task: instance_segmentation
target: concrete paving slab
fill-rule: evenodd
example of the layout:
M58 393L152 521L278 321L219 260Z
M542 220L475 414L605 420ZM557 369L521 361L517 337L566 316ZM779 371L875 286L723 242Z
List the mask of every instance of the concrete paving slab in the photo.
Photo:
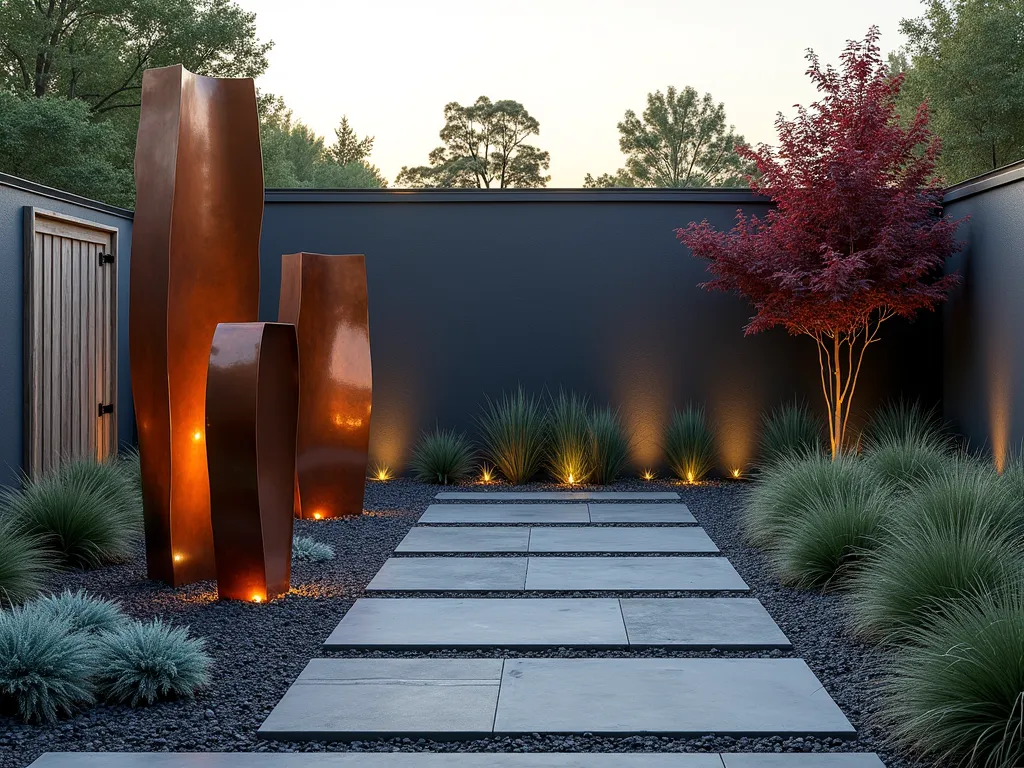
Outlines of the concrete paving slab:
M442 505L430 505L421 517L418 523L451 523L474 524L502 523L508 524L551 523L589 523L590 519L587 505L581 504L444 504Z
M495 733L527 733L664 734L693 736L710 733L739 736L853 735L855 730L802 659L506 659L494 728Z
M422 737L468 738L484 736L491 733L503 662L499 659L312 659L260 728L257 735L263 738L293 741L375 738L414 732Z
M571 753L409 753L218 753L193 753L48 753L39 757L29 768L722 768L721 758L715 754Z
M421 558L390 558L366 587L367 591L516 591L524 589L528 558L492 558L425 557Z
M702 528L692 527L549 527L532 527L529 542L529 552L534 553L638 552L709 553L719 552L718 548Z
M519 649L566 646L596 648L627 647L628 643L618 599L480 599L404 598L400 599L359 599L324 643L325 650L366 649L372 648L414 650L437 648L483 648L494 647Z
M546 491L538 492L502 491L459 492L438 492L434 498L450 500L493 500L497 501L516 500L543 501L599 501L603 500L614 501L650 501L677 500L681 497L675 492L642 492L578 491Z
M750 649L791 649L791 643L758 600L751 598L673 598L663 599L625 598L619 601L631 647L680 646L696 650L709 648Z
M685 504L589 504L590 522L595 523L673 523L692 524L697 522Z
M481 526L459 527L443 527L429 526L412 528L395 551L410 553L488 553L499 552L524 553L528 551L531 529L526 527L485 527Z
M842 754L814 753L773 754L763 753L725 753L721 755L726 768L886 768L880 758L875 753L848 753Z
M530 557L525 586L527 591L746 591L748 587L726 558L710 557Z

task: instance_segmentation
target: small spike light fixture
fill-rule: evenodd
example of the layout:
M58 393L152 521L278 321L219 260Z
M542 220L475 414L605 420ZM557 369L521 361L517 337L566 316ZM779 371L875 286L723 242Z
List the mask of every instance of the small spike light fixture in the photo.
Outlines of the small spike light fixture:
M645 481L653 481L656 477L655 473L649 468L642 471L641 478Z
M373 479L382 482L390 481L393 477L393 473L390 467L386 464L382 462L378 462L374 467L372 475Z

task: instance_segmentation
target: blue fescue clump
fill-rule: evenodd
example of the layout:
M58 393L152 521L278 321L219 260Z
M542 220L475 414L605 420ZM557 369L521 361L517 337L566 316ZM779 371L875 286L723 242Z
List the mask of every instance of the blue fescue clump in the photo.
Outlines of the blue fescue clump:
M87 637L74 631L66 621L46 611L17 608L0 614L0 698L9 709L14 709L27 722L37 721L50 722L94 701L94 688L91 677L97 666L96 647Z
M97 682L100 692L109 701L128 704L133 707L143 704L148 705L160 699L173 698L193 698L197 690L209 684L209 669L213 661L205 650L205 643L202 639L190 637L187 628L177 628L164 624L159 618L147 623L135 621L129 622L112 631L101 634L97 641Z
M66 589L63 593L40 598L29 604L28 609L65 622L75 632L96 633L114 630L129 620L122 611L118 603L93 596L82 590L73 593Z
M293 561L324 562L333 559L335 555L334 549L330 546L308 537L297 536L293 538L292 553Z

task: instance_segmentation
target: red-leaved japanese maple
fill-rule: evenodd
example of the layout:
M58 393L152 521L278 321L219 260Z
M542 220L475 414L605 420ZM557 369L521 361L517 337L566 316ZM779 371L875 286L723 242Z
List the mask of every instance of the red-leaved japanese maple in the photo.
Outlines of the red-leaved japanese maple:
M795 119L776 118L780 146L739 147L738 153L755 162L760 175L749 180L751 189L771 198L776 206L762 218L737 214L737 225L729 232L717 232L706 220L676 231L679 240L698 257L709 260L708 271L714 276L701 287L740 294L751 302L756 313L744 331L751 334L781 325L793 334L809 335L817 344L823 392L827 403L832 456L842 448L854 392L867 348L878 340L880 325L894 316L909 317L942 301L959 277L942 273L943 264L960 246L954 235L959 222L940 216L941 195L934 169L940 141L929 131L927 104L920 105L912 119L902 124L894 103L904 78L890 73L880 57L877 28L872 28L864 41L850 41L842 54L840 69L821 65L815 53L808 52L808 73L823 96L809 108L799 107Z

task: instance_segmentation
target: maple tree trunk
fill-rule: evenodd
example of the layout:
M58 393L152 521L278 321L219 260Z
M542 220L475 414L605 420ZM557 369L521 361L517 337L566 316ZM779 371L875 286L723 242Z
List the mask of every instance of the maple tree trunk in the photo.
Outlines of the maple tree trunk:
M822 389L827 407L831 455L834 461L844 447L849 417L857 382L867 347L878 340L878 331L881 324L892 315L884 310L867 319L862 326L849 331L820 331L807 333L817 342Z

